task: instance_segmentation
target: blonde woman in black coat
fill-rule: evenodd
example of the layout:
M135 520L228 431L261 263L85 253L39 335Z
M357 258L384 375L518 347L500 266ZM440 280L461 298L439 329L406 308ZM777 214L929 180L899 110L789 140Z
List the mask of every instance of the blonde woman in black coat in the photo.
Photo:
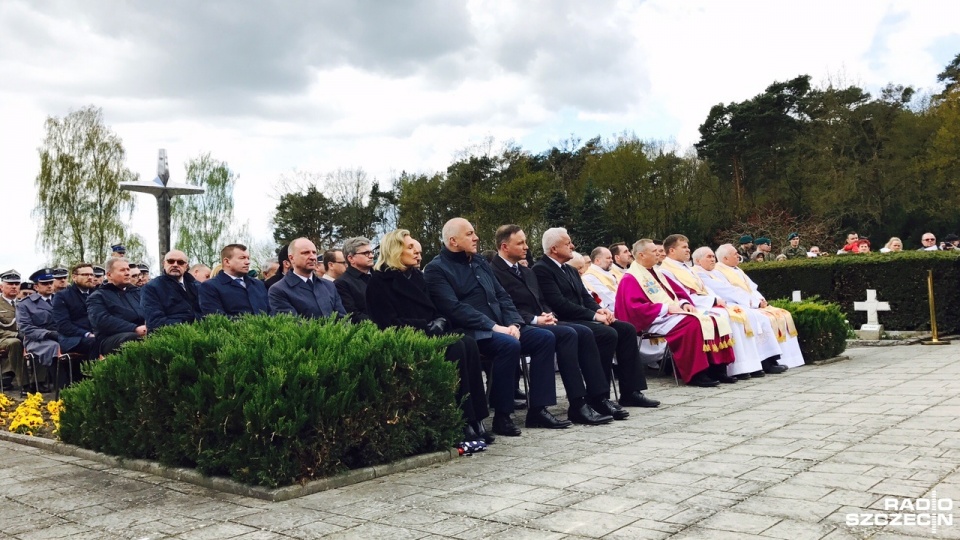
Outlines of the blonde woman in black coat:
M408 230L400 229L386 234L381 240L379 255L366 291L367 312L373 322L381 328L406 326L420 330L431 336L457 333L439 313L431 300L420 267L421 247L418 241L412 238ZM464 433L465 440L483 440L488 444L493 442L494 436L486 430L482 422L489 414L481 373L480 358L476 343L472 338L465 336L446 349L446 360L457 362L460 375L457 399L465 420Z

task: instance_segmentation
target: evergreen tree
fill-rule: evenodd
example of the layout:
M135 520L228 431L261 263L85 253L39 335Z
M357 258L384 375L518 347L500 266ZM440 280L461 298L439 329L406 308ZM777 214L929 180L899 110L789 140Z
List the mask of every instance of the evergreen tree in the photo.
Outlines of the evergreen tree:
M567 227L571 226L572 222L573 209L565 194L561 190L556 190L552 195L544 209L544 217L547 227Z
M610 229L605 217L604 207L600 197L600 191L591 183L587 184L582 201L578 207L572 236L575 244L579 247L579 252L587 254L595 247L606 245L611 241Z

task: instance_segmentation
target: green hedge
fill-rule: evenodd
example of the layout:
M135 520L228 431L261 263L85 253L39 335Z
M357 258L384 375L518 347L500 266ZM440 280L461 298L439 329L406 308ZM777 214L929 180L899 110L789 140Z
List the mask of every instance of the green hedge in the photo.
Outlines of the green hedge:
M798 331L798 339L800 348L806 362L812 362L835 357L843 353L846 347L846 341L850 327L838 305L833 303L813 299L809 301L797 302L781 299L770 302L771 305L790 311Z
M960 302L960 254L952 252L911 252L832 256L821 258L745 264L741 266L758 285L765 298L791 298L792 291L801 290L804 299L813 296L838 304L854 327L858 328L867 321L865 312L853 310L854 302L866 300L866 289L876 289L878 300L890 302L891 311L879 313L880 322L887 330L929 330L929 311L927 281L927 270L933 270L938 330L944 333L960 332L960 311L956 307Z
M191 466L208 475L227 475L241 482L273 487L335 474L343 470L394 461L402 457L451 447L460 433L462 421L454 398L458 377L455 364L444 361L443 350L454 338L433 339L410 329L380 331L371 323L354 325L341 322L263 315L231 320L221 316L209 317L195 324L165 327L141 342L129 343L118 352L92 365L89 378L63 391L60 435L64 442L119 456L154 459L171 466Z

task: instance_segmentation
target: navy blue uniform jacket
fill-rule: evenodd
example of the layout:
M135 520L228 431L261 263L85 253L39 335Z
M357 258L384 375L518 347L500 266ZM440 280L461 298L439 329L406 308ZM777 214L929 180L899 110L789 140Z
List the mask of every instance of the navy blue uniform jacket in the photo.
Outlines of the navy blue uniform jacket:
M463 329L464 333L477 340L491 338L494 324L503 326L516 325L524 326L524 322L507 293L495 277L488 262L480 256L469 257L463 252L451 252L444 246L440 254L425 267L424 274L430 297L436 307L455 327Z
M200 308L203 315L222 314L233 317L248 313L267 314L269 309L266 286L260 280L246 276L242 278L246 287L239 284L225 272L221 272L216 276L200 284Z
M145 317L148 330L153 330L168 325L193 322L201 317L199 302L199 283L188 271L183 277L184 287L181 287L178 278L166 275L161 275L153 279L141 288L141 307Z
M268 290L269 303L271 314L286 313L308 317L317 318L326 317L334 313L342 317L347 315L336 287L330 281L314 277L308 283L296 275L293 270L286 274Z
M54 318L57 324L57 330L59 334L59 342L63 351L70 350L77 346L87 333L93 333L93 327L88 316L86 300L93 293L83 294L76 285L71 285L66 289L54 295L52 303Z

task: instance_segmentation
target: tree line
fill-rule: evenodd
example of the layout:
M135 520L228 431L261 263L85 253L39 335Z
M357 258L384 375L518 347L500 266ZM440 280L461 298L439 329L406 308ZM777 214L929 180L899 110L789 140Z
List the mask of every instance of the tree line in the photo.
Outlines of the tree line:
M700 141L686 150L668 142L644 140L627 131L611 138L569 139L537 154L510 142L495 150L492 141L461 153L442 172L401 172L385 186L360 168L328 172L294 171L278 178L278 200L273 220L273 240L280 246L301 235L328 249L351 236L374 237L401 226L421 240L427 259L439 251L442 224L457 215L473 222L485 248L492 248L493 231L504 222L517 223L535 240L547 227L566 226L584 251L595 246L681 232L695 245L728 242L743 234L771 236L777 248L785 243L787 232L800 231L806 246L836 247L851 229L881 245L890 236L901 236L909 248L926 231L960 233L960 53L937 76L937 92L925 94L909 86L889 84L875 96L855 85L836 81L814 86L809 75L772 83L754 98L713 106L700 127ZM122 143L103 123L99 109L91 107L48 121L37 184L41 242L56 260L77 260L89 251L104 254L108 239L125 232L122 219L134 209L128 193L119 192L119 182L136 178L123 165ZM203 263L217 255L214 248L236 232L222 226L232 221L233 174L227 164L203 153L187 164L187 182L209 187L204 198L185 197L173 207L177 247ZM51 233L51 223L67 228L59 237ZM97 230L93 238L84 241L82 232ZM109 203L96 211L89 210L101 201ZM270 250L260 243L261 259Z

